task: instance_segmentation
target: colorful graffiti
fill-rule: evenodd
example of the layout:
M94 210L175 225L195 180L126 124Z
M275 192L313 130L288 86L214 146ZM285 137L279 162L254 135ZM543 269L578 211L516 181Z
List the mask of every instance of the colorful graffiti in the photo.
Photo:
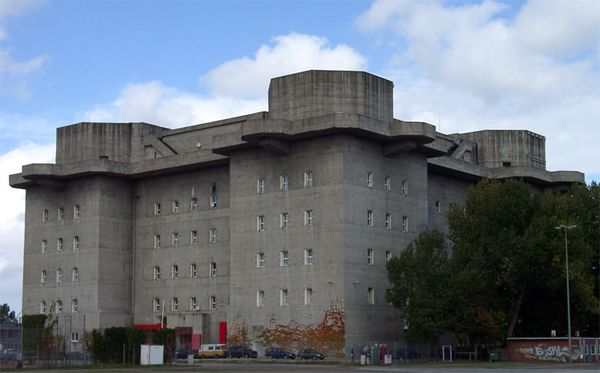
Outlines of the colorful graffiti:
M277 346L293 350L297 350L309 347L317 350L329 356L343 356L343 349L345 341L345 323L344 310L333 307L325 311L322 321L318 324L308 325L299 324L293 321L286 325L279 324L273 319L263 331L260 336L264 342L265 346Z
M522 347L516 350L523 355L523 358L527 360L556 361L564 362L568 361L569 351L567 346L555 345L549 345L542 343L534 346ZM573 360L576 360L580 354L579 348L573 345L573 353L572 351Z

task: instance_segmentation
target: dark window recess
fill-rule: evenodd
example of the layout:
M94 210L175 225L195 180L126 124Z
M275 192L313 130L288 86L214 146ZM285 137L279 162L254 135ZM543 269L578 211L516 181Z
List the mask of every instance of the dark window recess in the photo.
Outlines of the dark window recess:
M107 155L101 155L100 154L99 159L109 159L109 156Z
M509 167L511 166L511 162L506 162L506 161L502 163L503 167Z

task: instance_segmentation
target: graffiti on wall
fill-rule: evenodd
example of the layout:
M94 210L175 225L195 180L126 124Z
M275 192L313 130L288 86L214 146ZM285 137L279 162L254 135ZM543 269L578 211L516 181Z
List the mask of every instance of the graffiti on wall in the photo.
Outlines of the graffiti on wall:
M554 344L538 343L537 345L518 348L516 351L522 354L524 359L529 360L552 361L557 361L564 362L568 361L569 352L567 346L565 346ZM573 350L572 354L573 360L577 360L580 354L579 348L577 346L573 346Z
M345 321L344 310L333 307L325 311L323 318L319 324L306 325L300 324L293 321L286 325L276 323L273 319L263 331L261 336L266 346L278 346L289 349L296 350L309 347L317 350L329 356L343 356L343 349L345 341Z

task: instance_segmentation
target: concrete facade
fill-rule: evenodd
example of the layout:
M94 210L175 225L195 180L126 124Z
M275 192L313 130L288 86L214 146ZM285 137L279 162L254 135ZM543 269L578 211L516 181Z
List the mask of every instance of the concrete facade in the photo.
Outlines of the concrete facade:
M470 185L480 178L522 178L542 188L562 188L573 182L584 182L582 173L572 171L546 172L544 138L528 131L484 131L462 134L440 134L431 124L393 119L393 82L364 72L309 71L272 79L269 91L269 111L178 129L168 129L144 123L81 123L57 129L57 164L31 164L9 179L13 187L26 189L25 245L23 309L28 313L47 312L60 301L59 323L65 335L73 337L72 349L80 349L83 331L113 326L162 323L191 330L191 340L179 341L196 349L199 342L216 343L241 324L247 328L253 341L270 323L311 325L319 323L328 309L344 310L346 347L368 340L401 340L404 324L401 315L385 301L387 258L398 253L423 230L434 229L446 231L448 205L462 202Z

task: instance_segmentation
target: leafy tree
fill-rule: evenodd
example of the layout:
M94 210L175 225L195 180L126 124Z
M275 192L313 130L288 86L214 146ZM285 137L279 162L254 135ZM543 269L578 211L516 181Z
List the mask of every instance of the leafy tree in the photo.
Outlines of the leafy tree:
M443 313L447 302L445 284L448 277L448 257L445 237L440 232L424 232L402 252L399 257L393 257L387 265L391 287L386 294L387 300L400 309L409 325L406 336L409 341L424 340L435 340L446 327L444 319L439 317L439 313Z
M11 311L9 306L7 303L3 303L5 304L0 305L0 320L7 319L16 323L17 321L16 316L14 311Z
M587 335L598 334L598 280L600 240L600 187L595 184L589 186L573 185L569 191L561 193L555 190L542 192L523 182L514 180L500 181L482 180L469 190L464 206L452 205L449 214L449 238L452 243L452 255L448 258L443 244L445 239L442 234L429 232L418 237L402 254L388 265L388 275L393 287L388 295L390 301L403 311L410 326L406 337L413 339L429 339L443 332L452 332L467 343L494 343L510 336L531 336L548 335L551 328L566 336L566 283L564 232L554 228L561 224L577 225L576 229L569 231L569 270L573 331L578 330Z

